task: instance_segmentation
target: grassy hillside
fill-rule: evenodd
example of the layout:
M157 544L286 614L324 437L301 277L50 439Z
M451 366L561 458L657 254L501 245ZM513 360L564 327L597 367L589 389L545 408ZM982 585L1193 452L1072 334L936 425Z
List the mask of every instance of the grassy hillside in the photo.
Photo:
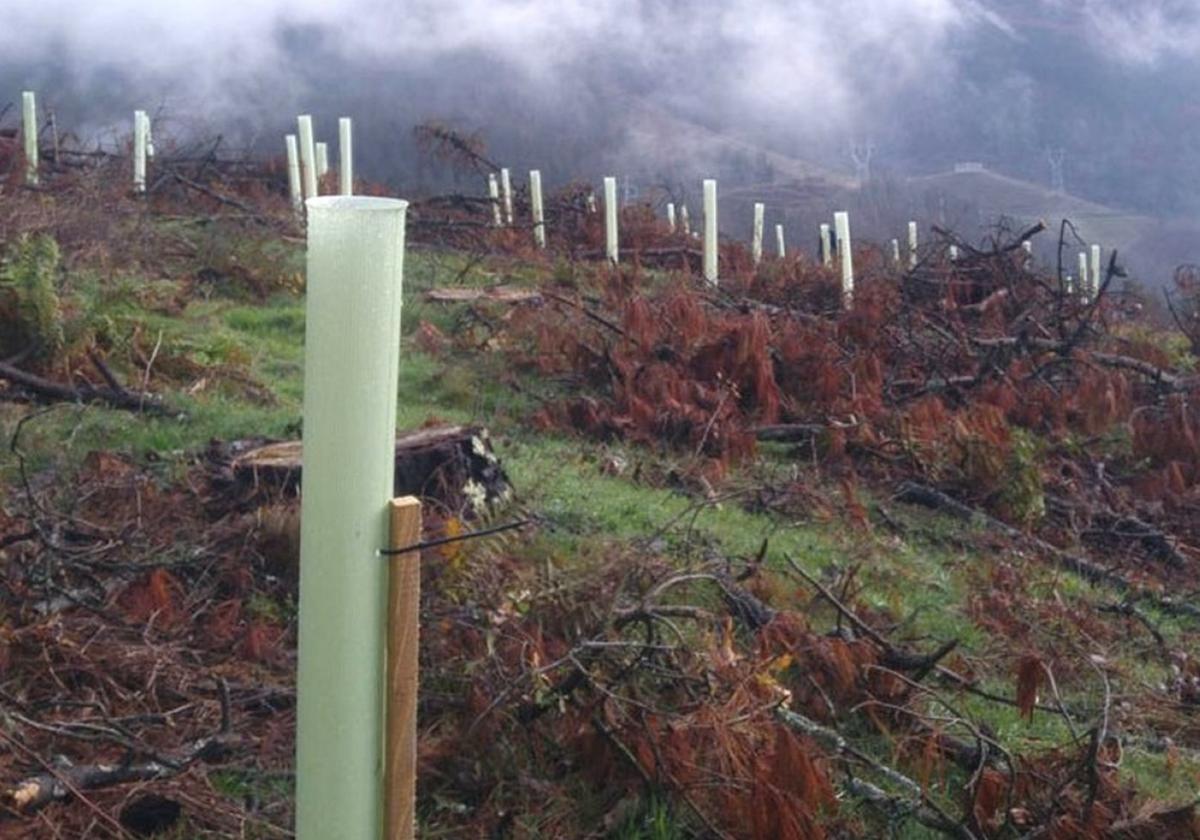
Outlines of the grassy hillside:
M802 255L753 269L738 244L722 252L729 280L715 293L669 262L613 269L571 256L599 241L596 219L551 221L554 252L533 254L524 231L487 232L465 243L416 226L406 268L399 425L470 421L488 425L516 495L489 520L531 519L531 528L424 552L420 837L1046 837L1191 836L1199 755L1194 471L1182 448L1162 463L1137 424L1185 393L1196 366L1180 336L1149 335L1116 301L1067 354L992 354L975 382L947 386L968 358L938 336L981 314L961 336L1001 340L1013 324L995 287L974 299L922 294L931 282L1006 283L1049 311L1066 304L1041 279L1017 273L1007 254L979 254L960 270L933 263L904 278L864 256L856 307L839 315L837 281ZM233 508L209 479L211 441L296 437L301 427L304 312L302 243L275 199L262 199L259 221L118 202L112 232L78 234L67 193L5 218L0 319L27 332L28 352L13 363L47 381L120 385L152 397L139 411L53 399L11 380L0 402L0 558L4 571L0 692L10 749L0 761L7 806L0 828L42 836L121 836L156 796L178 807L160 837L276 837L290 830L297 557L275 527L278 503ZM76 764L161 762L163 771L24 808L21 782L54 770L57 755ZM504 285L540 291L534 302L431 301L430 290ZM905 480L938 488L976 511L969 521L903 501ZM636 248L680 245L633 210L623 220ZM1133 369L1112 375L1102 361L1119 353L1161 371L1158 386ZM478 527L462 510L430 516L430 535ZM1065 556L1082 555L1131 587L1073 572ZM1171 543L1167 552L1128 520L1149 517ZM1162 470L1183 486L1150 490ZM1099 515L1099 483L1118 522ZM421 225L440 219L430 205L416 208ZM1044 374L1064 416L1037 387ZM213 742L202 756L186 753L197 738Z

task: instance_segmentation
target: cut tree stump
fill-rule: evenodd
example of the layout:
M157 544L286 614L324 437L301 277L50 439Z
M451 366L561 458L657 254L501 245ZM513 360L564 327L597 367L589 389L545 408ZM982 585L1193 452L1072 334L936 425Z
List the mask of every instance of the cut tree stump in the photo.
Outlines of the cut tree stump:
M511 496L511 486L492 448L488 431L484 427L455 425L424 428L399 433L395 442L395 496L416 496L432 504L436 510L475 517ZM253 439L227 442L213 441L207 452L210 482L210 505L217 512L252 509L298 497L301 473L301 442Z

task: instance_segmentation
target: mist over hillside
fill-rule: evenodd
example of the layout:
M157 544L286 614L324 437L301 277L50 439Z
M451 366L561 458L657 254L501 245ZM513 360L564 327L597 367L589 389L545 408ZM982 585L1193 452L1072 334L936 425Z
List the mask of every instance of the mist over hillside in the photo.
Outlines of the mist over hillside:
M481 186L421 155L412 138L412 125L433 117L485 137L492 157L519 170L539 166L551 184L614 173L640 188L673 184L696 188L701 175L717 176L731 188L807 180L824 202L862 176L889 181L902 197L895 212L923 211L931 198L904 186L909 178L948 171L959 161L981 161L990 170L1120 211L1186 226L1200 216L1200 146L1191 127L1200 113L1195 81L1200 64L1200 13L1190 4L1159 0L1132 5L1106 0L961 0L735 3L620 0L604 3L497 2L412 0L401 5L359 0L332 7L310 0L219 6L197 0L157 7L120 0L82 9L65 0L12 9L0 38L0 108L23 88L36 88L61 123L111 144L121 141L133 107L151 108L172 134L216 134L264 154L277 154L297 112L311 112L328 136L339 114L357 118L359 172L409 192ZM869 169L854 165L850 148L872 149ZM1200 261L1200 243L1184 233L1183 242ZM980 217L1001 210L983 205ZM1061 163L1056 180L1051 154Z

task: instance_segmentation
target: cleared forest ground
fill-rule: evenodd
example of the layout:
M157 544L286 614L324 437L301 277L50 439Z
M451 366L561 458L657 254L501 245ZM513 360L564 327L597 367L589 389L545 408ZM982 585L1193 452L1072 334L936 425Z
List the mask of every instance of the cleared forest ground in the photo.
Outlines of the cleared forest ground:
M625 210L621 269L588 258L603 240L598 221L569 190L550 203L551 254L536 253L525 230L489 230L487 203L429 202L415 207L406 273L400 428L442 422L486 425L515 496L481 516L442 505L428 521L430 537L525 519L526 528L424 552L419 837L1193 837L1200 756L1199 458L1195 360L1183 335L1148 324L1114 283L1096 307L1064 294L1056 278L1024 270L1012 236L952 267L932 249L916 270L901 273L864 248L855 307L840 312L837 278L802 256L752 266L742 245L726 243L719 291L700 285L693 246L638 208ZM296 607L294 500L280 494L233 505L213 479L212 442L299 436L303 359L303 245L280 197L249 192L244 213L202 196L133 202L95 181L5 203L0 303L8 363L37 381L8 380L0 404L0 561L4 565L0 657L2 836L274 837L290 833ZM42 382L70 385L89 400L55 399ZM529 290L477 298L471 289Z

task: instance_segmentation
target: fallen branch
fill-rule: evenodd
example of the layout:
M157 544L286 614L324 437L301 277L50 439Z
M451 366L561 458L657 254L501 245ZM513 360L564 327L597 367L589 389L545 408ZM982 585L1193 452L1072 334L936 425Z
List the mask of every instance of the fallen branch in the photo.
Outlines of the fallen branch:
M173 179L184 186L208 196L221 204L234 207L261 224L268 224L267 220L253 208L243 202L237 200L221 194L206 186L184 176L177 171L173 170L169 173Z
M1136 593L1136 600L1144 600L1165 612L1184 615L1200 619L1200 606L1147 592L1125 577L1085 557L1062 550L1042 539L1026 533L983 512L974 509L933 488L910 481L904 481L894 496L895 500L934 509L966 522L976 522L1017 542L1031 547L1049 557L1061 568L1079 575L1094 584L1103 585L1119 591Z
M806 443L820 436L826 429L824 425L796 423L798 424L781 424L760 426L753 429L756 439L765 442Z
M952 640L943 644L939 649L928 655L917 654L898 648L864 621L815 578L806 572L792 558L784 558L795 573L812 586L861 634L875 643L884 651L884 664L897 671L912 670L920 674L918 681L931 667L936 675L977 696L1006 705L1016 707L1017 703L1013 700L978 688L972 680L941 664L940 661L957 647L957 640ZM1059 713L1061 709L1036 703L1034 708L1048 712Z
M976 840L974 835L960 822L955 820L925 794L921 785L893 768L879 762L850 745L836 730L822 725L801 714L781 706L776 711L777 718L787 726L809 737L828 750L857 761L905 791L905 796L893 795L874 785L851 777L846 784L846 792L873 804L884 807L890 812L910 815L923 825L960 840Z
M124 388L98 387L84 382L75 387L60 383L29 373L4 362L0 362L0 379L5 379L40 397L58 401L83 403L90 402L101 402L118 409L141 413L160 415L174 415L179 413L168 406L158 395L142 392L132 392Z
M1112 368L1130 370L1140 374L1168 390L1179 391L1187 390L1196 385L1195 379L1180 377L1149 363L1132 357L1096 351L1089 351L1089 358L1101 365ZM1064 342L1028 336L1009 337L987 338L973 337L969 339L972 345L984 349L1027 347L1031 349L1068 355L1076 345L1069 341Z
M30 812L55 801L66 799L81 792L121 784L167 778L178 774L199 761L217 761L227 756L240 742L240 738L232 732L228 686L220 682L221 719L220 730L213 735L199 739L172 756L162 756L150 761L115 765L97 764L57 767L42 762L48 772L24 780L3 793L2 798L18 811Z
M541 303L544 296L538 291L509 285L500 285L488 288L454 287L441 287L428 290L424 295L428 300L449 303L465 303L476 302L481 300L506 304Z

